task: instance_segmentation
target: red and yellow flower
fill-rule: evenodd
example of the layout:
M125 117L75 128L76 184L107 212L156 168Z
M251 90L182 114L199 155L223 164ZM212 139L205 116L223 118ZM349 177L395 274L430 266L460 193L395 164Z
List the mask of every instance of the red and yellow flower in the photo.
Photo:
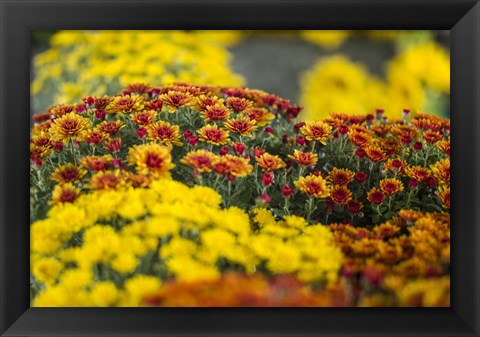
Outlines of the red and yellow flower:
M89 188L95 190L99 190L116 189L124 185L125 181L124 177L119 169L114 171L99 171L92 175L90 181Z
M220 128L216 125L205 125L205 126L198 130L197 129L197 133L199 136L200 141L207 142L216 145L221 145L226 144L228 140L229 132L225 130Z
M317 141L325 145L327 140L332 137L332 127L328 124L322 121L308 121L300 128L300 132L304 135L307 140L313 141Z
M373 204L377 205L381 204L384 200L385 198L385 194L379 189L375 187L374 187L368 192L367 197L368 201L369 201Z
M310 152L303 152L296 149L295 149L293 154L288 156L288 158L292 159L294 161L298 164L304 166L313 166L317 163L318 159L318 155L314 153Z
M395 194L403 190L404 188L403 183L399 180L395 178L385 178L387 179L382 179L379 183L381 189L385 194L390 196Z
M278 156L276 155L272 155L266 152L255 158L257 159L256 160L257 164L261 167L263 171L267 172L271 172L284 168L286 165L284 161Z
M186 92L177 91L169 90L168 92L163 94L158 97L168 108L168 113L174 113L178 107L189 106L193 104L193 97L190 93Z
M443 207L446 208L450 208L450 187L447 185L440 185L436 193L442 203Z
M110 114L114 114L116 113L121 115L130 113L135 112L142 111L145 106L145 102L142 96L134 95L130 96L129 94L124 96L118 96L114 97L112 101L106 106L106 112Z
M154 110L144 110L146 111L141 111L133 113L130 117L133 122L142 127L144 127L154 122L157 116L157 112Z
M173 144L179 146L184 145L180 140L181 136L180 131L180 127L177 125L172 125L168 122L164 121L158 121L154 123L146 126L147 134L148 134L147 139L157 141L162 144L168 144L166 145Z
M85 131L78 139L93 145L97 145L108 138L109 134L105 133L99 129L95 128L94 129L90 129Z
M330 189L330 198L337 204L347 204L352 198L352 192L344 185L336 185Z
M83 117L73 112L70 112L54 120L50 128L50 132L53 140L57 140L59 141L66 142L70 140L75 140L82 136L83 134L92 124L91 120Z
M219 103L215 103L214 105L209 105L202 109L200 113L202 117L206 122L219 121L229 118L230 114L230 112L224 105Z
M327 184L327 181L322 177L311 174L305 177L300 177L294 184L300 191L306 194L311 197L320 198L326 198L330 196L330 189Z
M154 143L149 143L147 144L137 145L130 148L127 157L128 164L135 166L137 173L151 176L157 178L169 177L170 175L169 171L175 166L172 162L171 152L171 148Z
M242 113L246 116L250 118L251 120L255 120L259 126L263 126L267 124L274 119L275 119L275 115L271 113L271 112L264 108L250 108L244 109Z
M228 97L226 101L226 105L236 113L239 113L253 106L252 102L244 98L236 97Z
M386 159L386 155L384 151L378 146L374 145L371 145L366 147L365 152L370 159L375 162L377 162L382 161Z
M340 185L345 186L347 185L354 180L355 176L355 175L351 170L347 169L341 169L334 167L329 173L327 179L332 185Z
M76 188L72 183L64 183L66 184L56 185L54 188L52 192L52 197L50 203L50 205L54 205L62 203L66 203L68 202L70 203L76 200L80 194L80 189Z
M242 136L246 136L250 137L252 136L251 132L256 130L258 127L255 120L250 120L249 118L245 117L240 117L242 118L229 119L225 122L224 127L228 130L234 133L236 133Z
M192 151L186 154L180 161L182 163L193 168L199 172L211 172L212 168L211 168L214 161L216 160L217 156L213 153L209 151L201 149L203 150Z
M103 171L107 169L112 163L113 159L112 156L108 155L103 155L105 156L87 156L80 159L80 164L84 167L90 170L95 171Z
M442 184L449 184L450 182L450 160L449 158L445 158L436 162L436 163L430 166L434 176L437 178L441 185Z
M67 163L69 164L62 165L56 168L52 174L51 179L61 184L66 183L70 183L68 182L75 183L80 182L82 178L88 172L81 167L75 165L71 163Z
M99 124L98 127L100 130L112 136L119 132L125 125L119 120L114 120L116 121L105 121Z

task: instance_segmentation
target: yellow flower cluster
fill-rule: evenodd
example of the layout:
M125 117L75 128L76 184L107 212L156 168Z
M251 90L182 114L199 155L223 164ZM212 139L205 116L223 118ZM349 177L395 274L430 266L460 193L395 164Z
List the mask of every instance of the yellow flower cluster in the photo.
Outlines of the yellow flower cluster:
M34 68L35 78L31 87L34 109L41 110L55 102L73 103L87 94L101 96L107 93L118 91L128 83L143 82L166 84L174 82L186 82L199 84L238 85L243 84L243 78L229 69L230 55L225 47L241 38L241 33L234 31L197 31L192 33L181 31L105 31L61 31L52 36L51 47L34 58Z
M147 296L157 293L165 279L173 278L183 281L217 279L226 271L237 268L247 273L264 272L275 274L290 274L305 282L336 281L342 260L342 253L333 243L333 236L327 226L309 225L305 219L295 216L287 216L277 221L267 209L255 209L252 220L245 211L235 207L223 209L219 206L222 200L219 194L211 188L200 186L191 187L169 179L153 181L149 188L120 188L116 190L104 190L81 195L72 203L57 204L50 209L46 219L34 222L31 226L31 271L36 281L39 293L32 301L33 306L137 306Z
M320 59L301 79L301 95L300 100L305 109L303 115L304 120L319 119L326 118L331 112L346 113L355 115L372 113L378 108L385 109L385 115L389 117L400 118L404 108L414 111L422 110L428 107L428 95L449 94L450 86L450 59L448 53L440 46L432 42L413 44L407 48L390 62L387 66L386 80L382 80L371 74L363 65L351 61L340 55Z

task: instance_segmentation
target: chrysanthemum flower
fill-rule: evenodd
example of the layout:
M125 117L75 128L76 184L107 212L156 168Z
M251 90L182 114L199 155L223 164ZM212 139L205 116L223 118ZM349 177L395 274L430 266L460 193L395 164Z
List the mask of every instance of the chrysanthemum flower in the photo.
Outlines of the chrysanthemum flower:
M399 174L399 175L403 174L406 167L407 167L407 163L405 163L402 159L398 158L391 158L386 161L384 165L387 170L392 173Z
M367 199L373 204L378 205L382 203L384 201L385 197L384 193L379 189L375 187L374 187L368 192L367 197Z
M429 170L421 166L409 166L405 168L405 172L407 176L419 182L423 182L430 174Z
M126 90L128 92L133 93L138 95L142 95L148 93L151 88L151 87L148 83L144 83L138 82L140 83L134 83L127 85Z
M150 183L151 181L149 177L141 174L136 174L132 172L129 172L127 176L127 180L129 184L130 183L132 187L136 188L141 187L147 187Z
M124 182L124 178L119 170L113 171L100 171L94 174L90 179L89 188L95 190L115 189L121 186Z
M224 156L217 156L211 166L213 171L217 174L219 175L223 175L228 174L231 172L231 162Z
M109 151L114 152L118 152L121 150L122 146L122 139L120 138L111 138L113 139L109 139L105 144L105 146Z
M296 149L295 148L293 155L289 155L288 158L289 158L296 162L297 164L305 166L313 166L317 163L318 159L318 155L314 153L310 152L303 152Z
M252 166L247 158L226 154L228 155L223 156L227 161L230 167L230 173L234 176L241 177L249 175L253 170L253 166Z
M55 205L61 203L72 202L76 200L80 194L80 190L77 188L71 183L66 183L64 184L55 186L52 193L52 198L50 202L51 205Z
M211 168L212 164L217 156L213 153L209 151L205 150L196 150L198 151L193 151L186 154L180 161L182 163L193 168L199 172L211 172Z
M387 195L393 195L403 190L405 188L404 187L401 181L395 178L385 178L387 179L382 179L379 183L381 190Z
M445 208L450 208L450 187L446 185L440 185L436 193L442 203Z
M117 120L113 121L105 121L99 124L98 127L100 130L112 136L119 132L119 130L123 128L125 126L124 125L120 120Z
M64 115L72 112L75 113L76 111L76 106L72 104L59 104L53 106L48 109L48 113L56 117L60 117Z
M39 147L43 147L50 148L51 146L51 140L50 136L46 133L44 132L40 132L39 134L32 136L31 140L31 144L32 143Z
M252 136L251 132L256 130L258 127L255 120L251 120L246 117L241 118L229 119L225 122L224 126L225 128L234 133L241 134L239 135L251 137Z
M445 158L436 162L436 163L430 166L432 170L433 174L441 183L442 184L446 184L450 183L450 160L449 158Z
M244 98L234 97L228 97L226 101L226 105L230 108L236 113L238 113L253 106L252 102Z
M294 181L294 185L301 191L311 197L320 198L325 198L330 196L330 189L327 184L327 181L322 177L311 174L305 177L301 177L296 181Z
M171 150L170 148L154 143L149 143L147 144L137 145L130 148L127 156L127 160L130 165L134 165L138 174L150 175L155 178L167 177L170 175L169 170L173 168L174 164L172 163Z
M41 162L43 158L49 156L52 151L49 147L44 147L33 144L35 143L30 143L30 159L33 161L39 161Z
M80 182L82 178L87 172L86 170L71 163L67 163L69 164L62 165L56 168L52 174L50 179L57 181L59 184L72 182L73 183Z
M217 103L216 104L207 106L206 107L202 109L200 113L202 117L206 122L219 121L227 119L230 115L230 112L223 104Z
M88 143L93 145L97 145L108 138L110 135L96 128L94 129L90 129L85 131L79 138L79 140L84 141Z
M436 143L437 148L438 148L444 153L449 156L450 156L450 139L447 140L439 141Z
M130 117L132 121L136 123L139 126L143 127L148 125L155 121L155 120L157 116L157 112L154 110L144 110L146 111L141 111L133 113Z
M437 131L435 131L427 130L427 131L423 133L423 138L429 143L435 143L443 138L443 134L441 132Z
M190 93L170 90L168 92L163 94L159 96L159 99L164 102L164 104L168 106L168 111L173 114L176 110L176 109L183 106L187 106L191 105L193 101L193 97Z
M355 213L353 214L360 212L363 207L363 203L357 200L349 200L347 204L347 208L350 213Z
M134 95L130 96L129 94L124 96L118 96L114 97L112 101L106 106L106 112L110 114L114 114L116 113L120 114L124 114L141 111L144 109L145 104L144 100L142 96Z
M362 147L368 145L372 139L372 135L371 134L366 132L362 132L358 130L351 130L349 134L349 138L352 143L358 146Z
M335 167L329 172L327 179L333 185L340 185L344 186L349 184L355 177L355 175L351 170L347 169L339 169Z
M205 109L209 106L213 106L216 104L224 105L224 100L219 98L216 96L211 96L201 95L197 97L193 105L193 107L200 111L206 110Z
M377 162L382 161L386 159L386 154L379 146L373 145L366 147L365 151L367 155L372 161Z
M162 121L158 121L145 127L148 134L147 138L150 140L154 140L159 142L163 144L172 144L180 146L184 144L180 140L181 136L180 131L180 127L177 125L172 125L168 122Z
M91 120L80 116L74 112L70 112L54 120L50 128L50 131L52 135L52 139L61 141L66 142L70 140L74 140L81 136L85 130L87 130L92 124Z
M243 114L251 119L256 121L258 126L263 126L270 122L271 120L275 119L275 115L271 113L271 112L264 108L255 108L251 107L253 108L248 108L242 111Z
M112 163L113 158L109 155L106 155L102 156L87 156L80 159L80 164L84 167L90 170L95 171L103 171L107 169Z
M265 152L261 155L255 158L257 163L262 169L263 171L268 172L272 172L283 168L287 165L285 163L279 156L270 154Z
M335 185L330 191L330 198L337 204L347 204L352 198L352 192L344 185Z
M205 125L205 126L198 130L197 131L198 136L199 134L199 139L204 142L207 142L216 145L220 145L225 144L228 140L228 138L229 132L225 130L221 129L219 129L217 125Z
M331 132L332 134L332 127L328 124L322 121L307 121L304 126L300 128L300 132L305 135L306 139L311 141L314 140L318 141L324 145L326 145L327 139L332 137Z

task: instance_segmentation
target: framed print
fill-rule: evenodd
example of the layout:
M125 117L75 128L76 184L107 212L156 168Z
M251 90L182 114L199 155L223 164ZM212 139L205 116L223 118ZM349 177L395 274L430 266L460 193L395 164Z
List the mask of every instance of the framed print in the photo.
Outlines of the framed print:
M213 335L263 336L270 335L410 335L479 336L479 156L480 6L477 1L269 1L48 1L0 0L1 20L1 204L1 336L63 336L120 335L124 336Z

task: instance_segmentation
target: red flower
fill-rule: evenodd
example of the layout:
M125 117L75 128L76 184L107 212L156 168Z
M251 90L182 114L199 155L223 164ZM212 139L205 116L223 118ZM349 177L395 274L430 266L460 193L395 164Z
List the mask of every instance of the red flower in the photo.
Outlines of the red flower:
M422 150L423 146L424 145L420 142L416 142L414 145L414 149L418 151Z
M229 151L229 150L228 146L224 146L220 148L219 154L223 156L224 155L226 155Z
M284 185L281 190L283 196L287 198L290 197L294 190L292 190L294 189L288 186L289 185Z
M364 150L360 148L355 151L355 155L360 158L363 158L366 154L365 150Z
M268 194L264 193L266 194L262 194L260 197L260 199L262 202L267 204L271 202L271 198Z
M146 133L147 135L147 130L144 128L138 128L136 131L137 134L139 138L141 138L145 137Z
M355 178L358 183L362 183L365 182L368 177L368 176L365 172L361 171L360 171L355 174Z
M239 155L243 154L245 150L246 146L244 144L240 143L232 143L232 147L235 153Z
M262 185L266 187L270 186L273 182L273 178L274 178L273 174L267 173L265 173L262 177Z

